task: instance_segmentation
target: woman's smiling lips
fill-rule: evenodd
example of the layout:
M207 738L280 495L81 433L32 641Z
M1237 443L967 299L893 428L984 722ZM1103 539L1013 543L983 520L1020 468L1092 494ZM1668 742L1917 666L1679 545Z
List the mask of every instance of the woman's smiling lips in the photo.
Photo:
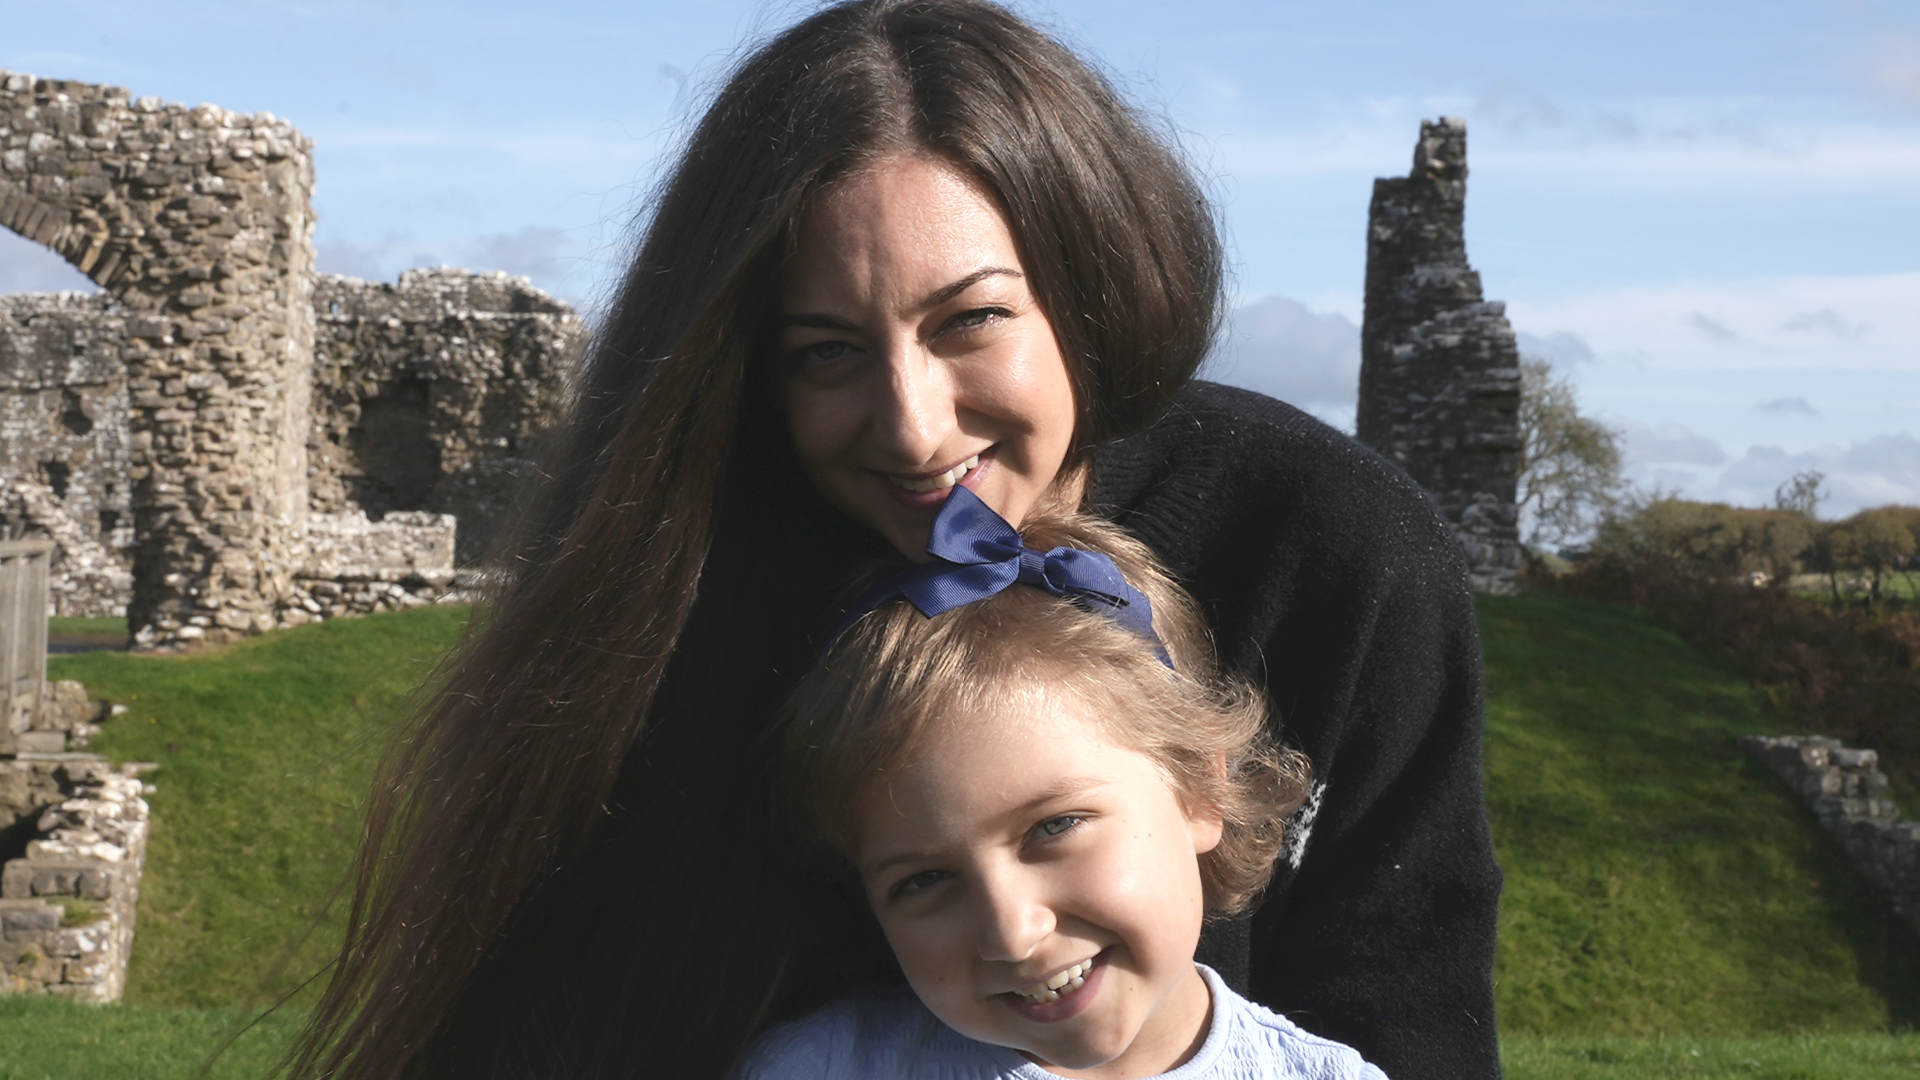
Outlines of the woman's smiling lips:
M973 455L942 472L909 476L901 474L875 471L889 493L905 504L917 508L936 507L944 502L951 488L955 486L965 486L977 492L977 485L991 463L993 452L991 447Z

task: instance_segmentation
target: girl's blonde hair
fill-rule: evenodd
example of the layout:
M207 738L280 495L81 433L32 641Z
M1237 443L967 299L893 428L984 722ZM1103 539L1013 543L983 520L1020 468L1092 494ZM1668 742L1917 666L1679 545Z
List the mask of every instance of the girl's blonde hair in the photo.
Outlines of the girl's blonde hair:
M862 796L913 758L932 730L948 716L1013 705L1034 686L1083 701L1116 745L1136 750L1157 763L1188 814L1215 813L1223 820L1221 843L1199 857L1208 910L1229 915L1246 909L1270 881L1287 818L1305 797L1311 768L1303 753L1281 747L1269 730L1267 702L1258 689L1220 673L1195 603L1163 571L1145 546L1109 522L1085 514L1049 514L1021 529L1027 547L1043 550L1061 545L1104 553L1151 602L1155 629L1173 665L1163 662L1152 643L1107 617L1035 588L1016 586L929 620L903 601L884 605L850 627L801 683L791 700L782 785L787 807L806 834L852 860L858 844Z

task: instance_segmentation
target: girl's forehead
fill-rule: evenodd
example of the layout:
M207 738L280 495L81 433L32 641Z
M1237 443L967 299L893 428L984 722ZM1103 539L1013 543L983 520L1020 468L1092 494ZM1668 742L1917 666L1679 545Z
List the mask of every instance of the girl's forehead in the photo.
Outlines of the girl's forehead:
M1018 806L1064 784L1088 787L1123 777L1163 776L1157 763L1115 733L1117 727L1101 710L1112 705L1087 700L1083 695L1042 685L1013 683L930 716L918 739L872 788L862 813L875 810L904 812L910 802L921 812L984 812L993 807Z

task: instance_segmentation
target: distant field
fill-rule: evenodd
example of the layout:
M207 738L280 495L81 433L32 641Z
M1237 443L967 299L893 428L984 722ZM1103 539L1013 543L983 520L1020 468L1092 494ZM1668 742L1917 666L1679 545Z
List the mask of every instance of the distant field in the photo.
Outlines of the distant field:
M1920 598L1920 573L1907 571L1888 573L1882 577L1881 591L1884 598L1912 601ZM1794 576L1790 584L1793 591L1831 600L1834 587L1825 574L1802 573ZM1838 582L1841 599L1858 603L1868 595L1867 584L1871 579L1863 575L1842 574Z

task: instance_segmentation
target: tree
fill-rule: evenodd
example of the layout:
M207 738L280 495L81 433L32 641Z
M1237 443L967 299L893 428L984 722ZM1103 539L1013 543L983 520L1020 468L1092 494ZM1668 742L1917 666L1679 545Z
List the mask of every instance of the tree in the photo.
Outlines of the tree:
M1521 401L1519 414L1522 442L1517 502L1523 521L1531 523L1530 547L1555 545L1588 533L1620 503L1628 487L1622 475L1621 432L1580 413L1571 381L1555 375L1548 360L1524 356L1521 361Z
M1810 469L1796 474L1777 488L1774 497L1775 509L1800 515L1810 522L1817 519L1817 506L1824 496L1820 489L1825 475L1818 470Z
M1909 522L1910 511L1906 508L1890 506L1864 510L1831 527L1835 562L1870 574L1867 605L1870 609L1881 601L1883 574L1890 570L1903 567L1916 550L1917 542L1915 533Z

